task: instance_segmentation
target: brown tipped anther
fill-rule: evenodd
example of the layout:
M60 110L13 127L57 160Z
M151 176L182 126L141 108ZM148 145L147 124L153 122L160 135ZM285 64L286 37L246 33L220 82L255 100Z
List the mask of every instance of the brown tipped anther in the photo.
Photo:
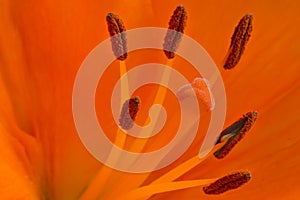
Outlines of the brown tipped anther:
M245 135L251 128L254 124L257 118L257 111L252 111L254 112L249 112L247 113L237 121L228 127L223 131L221 133L216 143L217 144L227 140L227 142L219 149L215 152L214 151L214 156L219 159L221 159L225 157L233 148Z
M183 33L184 33L184 29L186 25L187 17L187 13L184 7L185 6L179 5L174 11L169 22L169 25L167 33L165 37L163 46L165 55L166 55L168 59L171 59L175 57L175 52L178 47L179 44Z
M118 16L112 13L108 13L108 14L106 17L107 24L108 26L108 30L111 37L112 50L117 58L117 59L122 61L126 59L127 57L127 44L126 37L125 33L126 29L123 22L122 21Z
M239 188L240 187L244 184L248 182L251 178L251 173L247 171L243 171L245 172L237 172L223 177L219 179L207 186L203 187L203 190L205 194L216 195L223 193L230 190Z
M138 97L134 97L125 101L125 103L123 104L119 120L119 124L124 130L128 130L132 128L137 114L139 110L140 104L140 100Z
M230 47L228 51L224 66L225 69L231 69L235 67L238 63L244 51L246 45L251 35L252 29L253 14L247 14L241 19L234 32L232 37L231 38L231 42Z

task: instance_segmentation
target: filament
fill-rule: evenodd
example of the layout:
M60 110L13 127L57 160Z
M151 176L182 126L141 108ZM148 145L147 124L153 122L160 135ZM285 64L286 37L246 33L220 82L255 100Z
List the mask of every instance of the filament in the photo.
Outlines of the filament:
M113 170L109 167L103 165L95 177L91 182L88 187L81 196L79 200L85 200L96 199L100 192L99 188L103 189ZM120 77L125 76L124 79L121 79L121 99L120 104L122 108L122 103L129 97L129 93L128 80L126 73L127 73L127 70L125 61L119 61L120 67ZM114 143L115 145L120 147L120 148L124 147L126 139L126 134L123 133L119 127L116 134L116 137ZM117 162L117 161L119 157L119 153L115 152L113 147L107 159L108 160L112 160L113 158L113 162Z
M157 104L162 104L165 98L166 92L167 92L167 88L163 86L162 85L168 85L170 79L171 71L172 70L166 69L163 72L160 83L161 82L163 84L159 86L159 87L155 97L154 102L159 103ZM123 191L127 191L133 188L135 188L142 184L149 174L142 174L137 177L136 176L135 182L128 182L125 175L119 182L119 183L123 185L122 189ZM147 140L135 140L131 146L130 150L134 150L140 152L143 150L147 142ZM157 122L159 111L158 111L156 115L155 112L153 118L152 116L153 121L151 121L151 124L152 128L149 128L150 131L154 129L155 125ZM168 59L167 62L167 66L171 67L174 59ZM137 160L133 160L131 161L127 161L133 163ZM109 197L104 197L108 199L112 198L110 195ZM145 126L147 122L145 120L144 124Z
M166 192L174 191L178 190L191 188L196 187L198 187L209 184L215 181L217 179L204 179L200 180L180 181L166 183L144 186L136 189L116 199L129 200L142 199L146 199L151 196L155 194Z

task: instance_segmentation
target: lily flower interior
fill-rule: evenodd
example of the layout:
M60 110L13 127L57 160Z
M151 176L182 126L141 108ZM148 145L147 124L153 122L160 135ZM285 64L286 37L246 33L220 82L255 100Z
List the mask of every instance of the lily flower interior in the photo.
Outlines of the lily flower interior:
M298 109L300 100L300 63L299 59L300 40L298 36L300 32L298 12L300 5L297 1L274 2L248 1L197 1L193 0L171 1L144 0L98 2L90 0L56 1L47 0L38 2L32 0L18 1L2 0L0 8L0 85L1 89L0 122L0 154L2 160L0 164L0 199L79 199L83 200L104 199L241 199L297 199L300 195L298 190L299 182L296 175L300 170L300 160L296 156L300 146L299 129L297 125L300 121ZM127 160L128 167L153 165L153 170L140 173L132 173L115 169L98 160L80 137L74 120L72 98L77 74L88 55L104 40L111 41L107 52L114 56L114 60L104 71L95 91L94 102L95 115L107 138L117 148L135 154L146 154L158 151L172 142L181 126L183 112L180 107L185 104L190 117L185 123L184 134L190 134L197 127L195 137L185 152L172 162L160 168L156 167L164 164L170 154L177 154L177 150L183 147L179 144L162 156L157 163L139 163L138 159ZM219 72L205 78L180 52L186 36L202 46L215 64ZM215 90L220 75L226 91L226 118L221 131L217 132L210 149L201 154L201 148L207 136L213 114L219 107L219 97ZM145 27L154 27L166 30L164 38L160 39L161 50L148 48L130 51L134 44L130 38L130 32ZM166 67L161 71L154 71L161 84L151 83L135 89L132 94L132 77L136 80L153 76L149 74L126 75L146 63L159 63ZM176 85L177 90L173 92L167 87L174 79L173 70L179 72L188 82ZM116 165L120 164L124 155L117 152L112 148L105 159ZM110 101L117 81L120 87L118 101ZM190 104L195 99L201 114L196 115ZM147 127L143 134L131 134L141 127ZM111 112L113 106L119 108L117 117ZM191 48L190 55L198 53ZM153 35L153 41L159 35Z

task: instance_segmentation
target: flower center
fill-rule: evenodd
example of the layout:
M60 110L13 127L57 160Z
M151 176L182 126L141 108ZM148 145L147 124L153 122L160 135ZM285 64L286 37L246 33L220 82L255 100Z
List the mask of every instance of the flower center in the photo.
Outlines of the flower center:
M119 194L116 198L121 199L146 199L157 193L167 192L195 187L202 187L205 194L220 194L229 190L236 189L250 180L251 176L250 172L246 171L237 172L220 178L191 180L187 181L174 181L187 172L188 172L207 158L212 155L219 159L225 158L234 147L245 135L253 125L257 117L257 111L245 113L246 114L221 132L214 149L219 146L224 142L226 143L213 153L212 151L205 158L200 158L196 155L163 175L146 186L138 187L148 176L148 174L144 175L136 188L127 192ZM237 65L244 51L246 43L249 39L252 28L252 15L248 14L241 19L233 34L224 66L225 69L231 69ZM165 55L168 58L167 65L171 67L176 50L178 46L187 21L187 12L183 6L178 6L175 10L169 22L169 29L165 37L163 46ZM126 68L125 61L127 57L127 49L126 36L123 32L126 30L124 25L120 18L115 14L109 13L106 18L108 26L108 31L111 36L112 49L115 55L120 62L120 77L126 74ZM210 90L210 86L207 80L203 78L196 78L192 83L187 86L182 86L178 91L177 95L179 99L188 98L191 93L195 93L200 101L210 110L214 110L215 102ZM121 83L122 91L121 100L123 104L119 122L120 126L126 131L132 128L135 119L140 107L141 101L138 97L131 97L123 90L128 91L128 81ZM99 198L99 188L103 189L106 181L112 171L104 167L95 178L82 196L82 199L94 197ZM161 103L165 100L166 91L166 87L159 87L155 98L155 102ZM122 148L127 136L121 135L118 130L116 138L115 144ZM170 78L169 71L164 71L161 82L167 85ZM145 141L138 141L132 145L142 150L145 145ZM126 187L131 188L125 185L124 186L126 192ZM192 88L192 91L185 88Z

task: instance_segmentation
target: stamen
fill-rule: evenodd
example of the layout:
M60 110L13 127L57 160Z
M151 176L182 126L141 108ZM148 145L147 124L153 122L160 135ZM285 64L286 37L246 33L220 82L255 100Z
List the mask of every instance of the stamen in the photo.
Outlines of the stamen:
M221 133L216 143L216 144L221 143L233 136L239 133L239 132L243 127L244 126L246 121L247 121L247 118L243 117L241 118L237 121L231 125L221 132Z
M214 181L216 181L216 179L201 179L199 180L178 181L157 184L140 187L124 195L121 195L121 197L116 199L122 199L122 200L126 199L130 200L141 199L149 199L151 196L159 193L168 192L196 187L202 186L210 183Z
M250 35L252 31L252 24L253 18L252 14L246 14L240 21L237 27L236 27L232 37L231 38L231 42L224 66L225 69L231 69L237 65L244 51L246 43L247 43L250 37Z
M106 187L106 185L110 177L113 172L113 169L103 165L93 179L91 181L88 186L82 194L80 198L80 200L98 199L98 197L102 194ZM119 62L120 68L120 77L124 77L121 81L121 99L120 103L124 102L129 96L128 78L126 74L127 70L125 61L121 61ZM114 144L120 148L123 148L125 144L127 135L123 133L120 129L117 129L116 135L115 139ZM121 156L119 152L115 151L112 149L107 159L110 163L114 163L117 162L119 157ZM104 188L103 190L99 191L99 188Z
M215 152L214 151L214 156L219 159L221 159L225 157L232 149L245 135L250 129L253 125L257 118L257 113L258 112L254 111L253 112L249 112L237 121L231 125L223 131L221 133L216 143L217 144L222 142L226 139L228 139L226 143L219 149Z
M112 49L117 59L122 61L126 59L127 57L127 44L126 37L125 33L126 29L123 22L122 21L118 16L112 13L109 13L106 18L109 33L111 37Z
M119 124L124 130L128 130L132 128L133 127L133 123L135 120L137 113L139 109L140 104L140 100L138 97L134 97L125 101L122 108L121 113L119 120Z
M226 191L238 188L249 181L251 178L251 173L247 171L243 172L239 172L228 175L219 179L207 186L203 187L203 190L205 194L220 194L226 192Z
M178 46L185 28L187 19L187 13L182 5L179 5L174 11L169 22L169 27L167 33L165 37L163 46L165 50L164 51L164 52L168 59L171 59L175 57L175 52Z

